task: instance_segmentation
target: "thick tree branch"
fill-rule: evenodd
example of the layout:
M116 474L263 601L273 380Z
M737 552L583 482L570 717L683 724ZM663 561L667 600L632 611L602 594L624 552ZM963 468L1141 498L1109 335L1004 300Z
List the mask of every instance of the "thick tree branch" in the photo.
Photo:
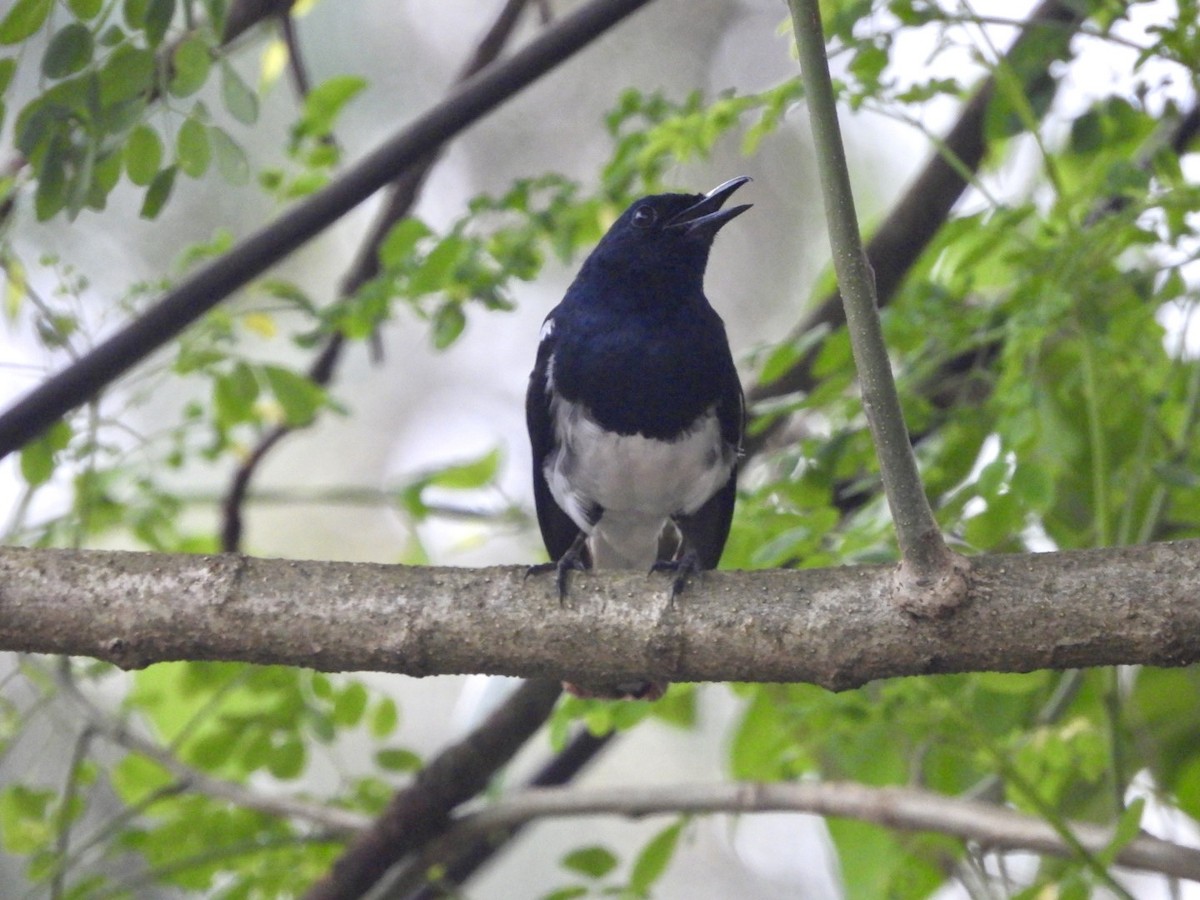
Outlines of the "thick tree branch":
M523 567L465 569L94 551L0 549L0 649L91 656L132 668L170 659L227 660L300 665L328 671L373 670L422 675L474 672L603 682L645 677L677 681L803 681L843 690L883 677L983 670L1011 671L1119 664L1183 665L1200 660L1200 541L1181 541L1128 548L970 558L968 603L946 620L917 620L887 601L894 566L792 571L713 572L671 604L665 582L639 573L592 573L576 580L562 605L550 579L525 580Z
M946 546L924 489L901 408L878 312L874 276L863 249L827 59L818 0L789 0L805 91L834 264L843 303L863 404L879 463L884 488L903 560L895 598L911 610L942 614L956 607L965 598L966 586L962 564Z
M212 308L387 184L395 175L453 137L641 7L650 0L593 0L577 11L561 19L519 51L462 84L452 95L393 136L340 177L239 243L227 253L184 278L152 308L68 368L44 382L0 416L0 459L18 448L177 335Z
M740 813L794 811L870 822L900 830L943 833L969 841L991 851L1027 851L1070 859L1076 854L1050 823L1003 806L951 797L925 790L899 787L877 788L850 782L818 783L734 783L594 789L554 788L531 790L505 798L485 810L463 818L463 825L483 831L547 817L601 815L642 816L656 814ZM1200 850L1141 834L1116 853L1116 864L1200 882ZM1077 822L1070 829L1084 849L1093 855L1106 849L1114 839L1111 828Z

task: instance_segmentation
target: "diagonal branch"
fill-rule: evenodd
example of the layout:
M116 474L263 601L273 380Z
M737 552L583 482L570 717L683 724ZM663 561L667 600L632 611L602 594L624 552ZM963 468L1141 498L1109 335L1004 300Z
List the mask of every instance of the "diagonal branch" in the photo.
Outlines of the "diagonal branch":
M305 894L305 900L356 900L372 887L401 857L422 847L450 827L453 808L480 793L495 774L544 723L562 690L558 683L542 680L525 682L478 729L439 756L419 774L415 783L392 798L387 809L364 831L358 835L326 875Z
M916 619L888 602L892 566L711 573L673 605L662 581L634 572L593 573L578 580L564 606L549 582L525 581L523 567L470 569L99 551L0 549L0 649L91 656L130 668L173 659L229 660L306 666L326 671L371 670L423 675L475 672L598 682L644 678L679 681L803 681L843 690L883 677L969 671L1025 671L1116 664L1185 665L1200 660L1200 540L1110 549L970 558L968 602L948 619Z
M551 26L514 55L463 83L452 95L383 143L340 177L236 245L233 249L187 276L147 312L72 365L34 389L0 417L0 459L18 449L66 413L82 403L167 342L232 293L279 261L388 183L400 171L416 163L651 0L593 0Z
M441 154L439 147L404 170L390 185L382 208L350 268L342 279L339 294L343 297L351 295L379 273L378 250L394 224L411 212L428 173ZM253 476L264 459L279 442L294 430L292 426L284 424L275 427L263 437L235 472L222 507L221 547L224 552L240 551L243 527L242 508ZM481 71L498 57L529 0L508 0L460 73L455 84L460 84ZM339 332L329 338L309 369L310 378L318 385L325 386L331 381L345 346L344 336ZM297 77L298 88L304 90L304 77Z
M267 795L237 783L214 777L185 763L158 743L137 733L130 727L102 711L69 678L57 677L57 683L62 691L83 714L92 733L100 735L131 752L153 761L176 778L179 789L202 794L269 815L305 821L318 826L329 834L346 835L357 833L367 825L369 819L355 812L282 795Z
M930 244L969 183L968 176L978 170L987 149L984 133L985 116L996 90L996 77L990 76L975 92L952 127L941 142L941 152L933 155L868 241L865 251L874 275L878 304L883 307L893 299L909 271ZM1042 37L1046 28L1075 30L1084 20L1076 5L1058 0L1044 0L1030 15L1025 27L1004 56L1006 60L1028 56L1029 45ZM747 394L752 403L815 387L812 369L820 349L819 344L805 352L790 369L772 382L755 386ZM846 323L839 293L825 297L793 332L793 341L818 329L841 327ZM1023 66L1026 92L1030 92L1048 78L1053 58L1045 58L1038 67ZM761 450L770 434L769 430L747 436L746 449L749 455Z
M548 817L569 817L603 815L642 816L657 814L683 814L799 812L870 822L899 830L944 833L994 851L1027 851L1069 859L1077 855L1050 823L1003 806L951 797L922 789L902 787L872 787L850 782L810 783L738 783L584 789L576 788L551 788L532 790L508 796L483 811L463 817L459 826L482 832ZM1117 864L1200 882L1200 850L1143 834L1134 838L1114 855ZM1113 829L1088 823L1074 823L1070 828L1084 850L1095 855L1108 849L1114 838Z
M389 878L385 896L408 900L437 900L446 896L454 887L463 885L474 873L521 833L525 823L515 823L510 826L491 829L481 834L478 830L455 826L399 868L394 878ZM601 752L618 733L614 731L598 737L584 729L530 781L526 788L557 787L568 783ZM433 870L440 874L432 884L429 874Z

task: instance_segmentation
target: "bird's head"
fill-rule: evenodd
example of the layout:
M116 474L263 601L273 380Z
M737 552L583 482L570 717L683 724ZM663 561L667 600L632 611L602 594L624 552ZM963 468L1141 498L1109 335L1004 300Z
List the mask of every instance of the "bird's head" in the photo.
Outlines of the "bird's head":
M612 225L592 254L592 260L604 266L633 270L643 275L679 278L697 277L702 279L710 248L717 232L728 222L748 209L751 205L740 205L725 209L722 204L738 189L752 179L740 175L722 184L705 194L663 194L647 196L633 203Z

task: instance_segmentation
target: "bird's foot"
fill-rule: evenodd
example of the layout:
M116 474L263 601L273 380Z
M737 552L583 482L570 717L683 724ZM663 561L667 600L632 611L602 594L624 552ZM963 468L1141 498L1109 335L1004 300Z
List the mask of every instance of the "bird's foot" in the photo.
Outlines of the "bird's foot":
M693 575L699 576L702 570L698 554L693 550L689 549L684 551L673 559L656 561L651 568L651 573L660 572L674 573L674 578L672 582L670 600L673 605L675 597L685 589L688 579Z
M585 554L586 548L586 535L581 533L567 550L557 561L533 565L526 570L525 577L552 571L556 572L556 585L561 603L567 595L568 576L570 571L585 571L590 567Z

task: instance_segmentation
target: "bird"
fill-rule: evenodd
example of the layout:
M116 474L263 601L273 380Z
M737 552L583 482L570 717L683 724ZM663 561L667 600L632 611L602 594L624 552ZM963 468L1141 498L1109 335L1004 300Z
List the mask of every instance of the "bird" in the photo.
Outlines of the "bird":
M713 240L723 226L750 208L750 204L723 208L732 194L752 179L740 175L703 194L663 193L638 199L616 219L584 262L562 300L544 319L526 397L526 417L532 453L533 489L540 532L551 562L530 567L529 573L555 571L560 601L567 596L569 573L594 567L669 572L671 604L693 575L717 566L731 527L745 419L744 396L722 319L704 294L704 277ZM567 690L579 697L656 700L666 691L666 682L640 681L622 684L593 686L564 683Z

